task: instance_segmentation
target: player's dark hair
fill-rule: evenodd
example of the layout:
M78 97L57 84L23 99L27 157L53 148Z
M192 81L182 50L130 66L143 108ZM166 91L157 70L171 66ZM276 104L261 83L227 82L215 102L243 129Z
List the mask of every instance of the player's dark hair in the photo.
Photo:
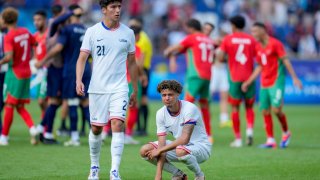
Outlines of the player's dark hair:
M122 0L100 0L99 3L101 8L106 7L110 4L115 2L119 2L122 3Z
M5 24L9 24L10 25L16 23L18 19L18 13L17 9L16 9L12 7L7 7L9 8L6 8L3 10L1 15L3 19Z
M35 12L34 15L38 15L44 17L42 18L47 18L47 14L46 11L42 10L39 10Z
M72 4L67 8L71 11L72 11L79 8L82 9L81 6L80 6L77 4ZM77 15L73 15L79 18L83 15L79 14Z
M130 30L131 28L136 36L137 35L140 34L141 30L141 27L137 26L130 26Z
M63 9L63 7L61 5L57 4L55 6L54 4L51 8L51 11L54 16L55 16L61 13Z
M142 27L144 23L144 22L142 17L133 17L129 20L133 20L136 21L141 24Z
M254 27L258 27L263 29L267 31L267 29L264 23L260 22L255 22L252 26Z
M215 28L215 27L212 23L206 22L205 21L204 25L209 25L212 29L213 31Z
M240 29L243 29L245 26L245 18L243 16L237 15L232 17L228 20L232 23L230 24L233 24L236 28Z
M158 84L157 89L158 93L161 93L163 90L168 89L173 91L179 94L181 94L181 93L183 89L182 85L177 81L175 80L166 80L162 81L162 82Z
M202 27L201 29L201 24L198 20L194 19L190 19L186 22L186 26L190 28L192 28L198 31L201 31Z

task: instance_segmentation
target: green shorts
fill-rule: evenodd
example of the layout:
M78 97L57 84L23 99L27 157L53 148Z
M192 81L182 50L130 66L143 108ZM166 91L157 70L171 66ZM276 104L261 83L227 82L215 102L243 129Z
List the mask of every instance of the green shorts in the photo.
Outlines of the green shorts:
M6 74L5 77L3 93L4 101L5 103L12 104L16 105L22 103L29 103L30 101L30 78L20 79L18 79L11 69L9 69Z
M194 98L198 97L201 99L209 99L209 94L210 80L203 79L195 77L193 77L187 79L185 87L186 91L186 99L188 99L188 96L192 96L190 98L196 99Z
M283 98L285 86L284 80L278 79L274 85L270 87L266 88L261 87L260 92L260 109L263 110L269 109L271 106L274 107L279 107L281 106L283 102Z
M47 70L43 69L39 70L36 76L32 81L31 79L31 88L35 87L36 93L35 98L38 99L45 99L47 96Z
M249 104L253 104L254 103L255 93L255 83L252 83L248 88L247 92L243 92L241 88L242 84L242 82L233 82L229 77L229 95L228 100L231 105L239 105L244 97L245 101L245 103Z
M137 97L137 101L138 105L140 105L142 97L142 86L140 82L138 82L138 88ZM129 98L130 96L133 91L133 87L131 82L128 83L129 91Z

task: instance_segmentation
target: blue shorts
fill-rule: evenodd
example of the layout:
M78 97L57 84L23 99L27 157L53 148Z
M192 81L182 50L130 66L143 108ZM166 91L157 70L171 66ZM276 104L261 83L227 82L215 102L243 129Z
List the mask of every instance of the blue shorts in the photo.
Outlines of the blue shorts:
M88 92L87 94L89 84L90 82L91 77L90 76L81 78L83 83L84 83L85 89L85 96L83 97L78 96L76 92L76 78L74 77L70 77L66 76L68 77L63 77L63 85L62 98L65 99L82 98L88 98Z
M48 68L47 83L47 96L50 97L56 97L60 98L62 95L63 78L62 77L63 68L58 68L51 66Z

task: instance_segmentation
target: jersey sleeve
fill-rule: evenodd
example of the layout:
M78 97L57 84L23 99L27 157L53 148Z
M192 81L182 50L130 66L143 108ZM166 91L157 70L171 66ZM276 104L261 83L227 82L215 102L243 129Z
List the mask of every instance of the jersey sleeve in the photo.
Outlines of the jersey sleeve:
M92 42L91 35L91 30L92 32L91 28L88 28L84 36L80 50L81 51L86 52L90 54L92 50L92 45L91 47Z
M133 54L135 51L135 37L133 32L131 29L130 33L129 44L128 48L128 52L129 54Z
M4 38L4 53L11 52L13 51L13 41L12 36L8 35L5 35Z
M156 119L157 131L157 135L160 136L165 136L167 133L165 126L165 119L163 113L161 113L161 110L159 110L156 115Z
M287 56L286 55L285 49L282 43L278 41L276 41L274 49L275 47L276 51L276 52L279 58L282 59Z
M200 119L199 109L198 111L197 107L193 106L193 107L188 108L188 112L184 115L184 125L189 124L191 124L196 125L198 120Z
M227 48L226 45L227 47L227 38L224 38L221 43L219 49L224 52L226 52Z
M62 45L66 44L67 40L67 29L66 28L62 28L59 33L58 40L56 41L60 44L64 44Z
M179 43L183 48L181 51L181 53L187 51L185 50L192 46L193 42L194 42L192 36L188 36L186 37Z

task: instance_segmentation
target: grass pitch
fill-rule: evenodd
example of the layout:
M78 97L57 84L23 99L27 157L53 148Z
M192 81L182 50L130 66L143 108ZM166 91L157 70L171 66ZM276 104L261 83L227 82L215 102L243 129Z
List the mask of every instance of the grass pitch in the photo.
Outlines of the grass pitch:
M219 128L218 123L218 106L215 104L211 106L213 131L214 133L215 143L212 150L212 155L210 159L201 165L202 169L205 173L208 180L215 179L313 179L320 179L320 135L319 131L320 123L320 110L319 106L286 106L284 110L286 112L289 123L289 127L292 133L292 140L288 149L261 149L257 148L258 145L265 142L265 135L263 127L263 120L261 114L256 107L256 122L254 134L254 146L235 149L229 147L229 143L233 140L233 136L231 128ZM61 145L56 145L52 146L40 144L36 146L29 145L29 136L27 128L19 116L15 114L14 121L10 133L9 147L0 147L0 179L86 179L89 171L90 164L87 137L81 138L81 146L77 148L68 148ZM139 155L140 146L143 144L156 139L155 132L155 114L157 109L161 107L161 102L150 102L149 131L149 137L135 137L142 143L139 145L125 145L120 172L123 180L148 180L154 178L155 171L155 167L141 159ZM103 144L100 163L100 179L109 179L110 159L110 138ZM40 111L35 101L27 106L33 116L36 123L39 123ZM274 128L277 142L279 142L281 137L281 131L276 118L274 117ZM193 174L182 165L183 164L175 164L188 174L189 179L193 179ZM241 114L241 123L243 138L245 131L244 111ZM170 175L164 172L164 179L170 179ZM60 122L58 117L56 120L56 130ZM59 137L58 140L62 142L68 139Z

